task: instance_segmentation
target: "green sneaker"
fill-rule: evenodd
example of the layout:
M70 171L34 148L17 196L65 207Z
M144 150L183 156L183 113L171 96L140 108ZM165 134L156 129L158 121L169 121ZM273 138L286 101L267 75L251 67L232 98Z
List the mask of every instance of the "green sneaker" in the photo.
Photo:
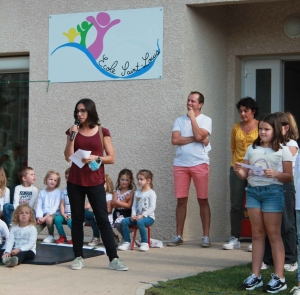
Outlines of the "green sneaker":
M109 264L109 269L114 270L123 271L127 271L128 269L128 267L118 258L114 258Z
M80 255L80 257L76 257L73 261L71 267L71 269L75 270L79 270L84 267L84 264L83 259Z

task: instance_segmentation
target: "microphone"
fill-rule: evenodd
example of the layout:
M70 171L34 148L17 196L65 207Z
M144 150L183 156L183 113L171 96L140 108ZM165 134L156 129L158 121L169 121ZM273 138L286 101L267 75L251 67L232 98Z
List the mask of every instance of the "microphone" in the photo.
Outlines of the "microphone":
M73 141L75 136L75 131L72 131L70 137L70 141ZM76 119L74 123L75 125L79 126L80 124L80 123L79 119Z

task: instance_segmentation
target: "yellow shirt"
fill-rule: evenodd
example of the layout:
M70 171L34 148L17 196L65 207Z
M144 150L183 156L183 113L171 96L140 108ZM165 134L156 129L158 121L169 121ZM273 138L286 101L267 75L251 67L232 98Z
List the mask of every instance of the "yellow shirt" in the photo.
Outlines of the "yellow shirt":
M243 162L245 154L249 145L251 145L258 136L258 128L256 128L247 134L242 130L240 126L240 122L235 124L234 123L231 134L231 143L232 159L230 165L232 168L236 162Z

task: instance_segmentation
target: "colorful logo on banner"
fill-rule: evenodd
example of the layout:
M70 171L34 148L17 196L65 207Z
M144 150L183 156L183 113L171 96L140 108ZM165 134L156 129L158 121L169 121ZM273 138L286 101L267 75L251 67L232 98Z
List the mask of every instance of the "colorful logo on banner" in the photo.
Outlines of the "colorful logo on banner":
M82 66L82 62L91 64L102 76L96 75L88 79L89 81L123 79L143 79L143 76L153 68L158 59L161 55L161 48L163 27L158 28L156 37L153 33L149 37L152 39L150 44L147 36L143 36L141 28L143 24L140 19L136 25L136 32L134 32L134 22L127 20L139 10L143 13L147 14L147 9L155 13L160 12L161 26L162 24L162 8L140 9L132 10L122 11L119 18L114 18L111 14L117 14L103 11L96 13L96 16L84 14L85 19L82 19L77 25L70 27L65 31L60 31L61 25L53 25L54 29L49 33L49 80L52 82L77 81L87 80L85 78L89 73L82 73L82 67L78 68L78 75L73 73L74 65L78 60ZM68 66L67 61L72 62L70 76L75 78L56 79L55 72L60 71L59 67L63 67ZM154 76L148 75L147 79L162 77L162 62L160 62L159 69L155 71ZM51 63L54 56L63 51L60 56L62 62L57 62ZM50 46L62 40L61 35L67 42L57 46L52 50ZM119 50L115 52L114 48L118 47L122 48L122 44L126 44L126 48L123 52ZM149 16L144 25L149 30ZM80 53L80 59L76 58L79 54L72 51L78 51L84 55L84 58ZM132 43L132 50L128 50L129 43ZM55 39L54 34L58 33L60 37ZM152 21L157 22L157 16L155 16ZM124 37L124 30L129 35ZM67 19L69 15L61 15L61 17L66 16ZM85 76L83 80L79 76ZM59 22L64 22L61 18ZM136 35L142 39L137 39ZM140 51L142 47L145 51ZM111 49L106 50L107 46ZM71 59L73 55L75 60ZM80 14L81 18L84 15Z

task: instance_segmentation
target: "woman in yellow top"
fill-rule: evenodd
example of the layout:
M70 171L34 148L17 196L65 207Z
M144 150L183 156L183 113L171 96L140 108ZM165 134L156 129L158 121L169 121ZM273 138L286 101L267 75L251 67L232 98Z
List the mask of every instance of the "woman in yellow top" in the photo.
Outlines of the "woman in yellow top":
M231 199L230 197L231 208L230 212L231 232L231 237L228 242L223 245L223 249L229 250L241 248L239 240L242 226L243 208L244 195L247 184L247 180L241 180L236 174L233 169L234 163L238 162L242 163L249 144L250 146L258 136L258 122L256 119L259 110L258 105L255 100L250 97L242 98L236 105L241 119L241 121L233 125L231 136L231 144L232 158L230 166L230 191Z

